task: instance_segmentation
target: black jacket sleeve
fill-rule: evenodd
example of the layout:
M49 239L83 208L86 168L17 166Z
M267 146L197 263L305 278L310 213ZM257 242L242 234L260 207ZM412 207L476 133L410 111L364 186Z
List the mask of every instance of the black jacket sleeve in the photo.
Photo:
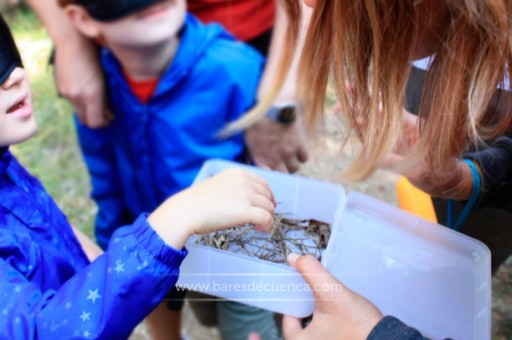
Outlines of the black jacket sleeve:
M378 323L369 335L367 339L370 340L384 340L382 339L391 340L421 340L426 339L415 329L407 326L395 317L391 316L386 316Z
M508 133L491 141L487 141L488 147L464 154L463 157L473 160L479 166L482 177L482 190L478 200L473 209L478 209L486 207L497 208L512 211L512 131L508 131ZM427 71L414 67L412 67L405 92L405 100L404 105L406 110L414 114L418 113L421 100L422 91ZM494 110L502 109L499 95L496 95L496 101L491 104L489 114ZM502 91L502 95L510 95L509 92Z
M502 136L493 141L489 148L480 151L465 154L464 157L472 160L479 166L482 177L482 189L478 200L474 208L491 207L500 208L512 211L512 136Z

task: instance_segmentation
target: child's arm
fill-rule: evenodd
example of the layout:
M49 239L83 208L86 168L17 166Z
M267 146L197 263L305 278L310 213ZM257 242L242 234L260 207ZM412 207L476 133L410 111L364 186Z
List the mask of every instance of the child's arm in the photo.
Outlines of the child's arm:
M93 261L100 256L103 252L98 246L97 244L92 241L89 237L84 234L78 229L73 226L71 226L75 235L80 243L84 251L91 262Z
M179 273L178 268L186 254L186 250L178 251L167 246L148 224L145 217L141 216L133 225L118 230L114 235L107 251L93 262L74 275L60 287L42 290L38 282L31 282L24 274L24 268L12 267L17 263L6 258L0 258L0 338L11 339L53 339L58 337L64 339L79 338L126 339L138 323L154 309L176 281Z
M258 175L238 169L232 169L219 174L171 197L149 216L148 221L165 242L176 249L181 249L190 235L207 233L235 226L251 223L255 225L257 229L269 230L273 222L273 213L275 202L272 192L266 181Z
M238 170L229 170L172 197L147 218L142 214L132 226L119 229L114 233L107 251L96 260L72 277L63 285L55 290L41 291L38 285L28 280L21 272L22 268L13 267L7 257L0 258L0 314L0 338L26 339L37 338L109 338L114 339L127 338L135 326L157 306L172 285L176 283L179 272L178 268L187 251L181 249L191 234L208 232L250 222L268 230L272 224L275 202L267 183L257 176Z

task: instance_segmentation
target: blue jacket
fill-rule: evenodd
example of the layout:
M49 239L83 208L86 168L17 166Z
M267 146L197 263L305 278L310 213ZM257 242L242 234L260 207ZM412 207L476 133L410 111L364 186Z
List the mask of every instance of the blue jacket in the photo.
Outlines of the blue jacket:
M99 208L96 223L96 235L98 244L104 248L116 227L130 222L143 211L152 211L168 197L190 186L203 163L210 158L217 158L242 161L244 146L242 133L227 139L220 139L215 136L229 122L238 118L255 104L255 97L264 63L263 59L255 50L237 41L218 25L205 26L189 15L186 20L175 59L162 76L152 97L146 105L142 104L130 90L119 63L109 50L102 50L102 62L109 88L111 104L116 120L107 128L91 130L77 123L80 144L92 181L92 196Z
M144 214L131 226L119 229L114 235L107 252L90 264L66 218L45 191L37 179L29 175L5 147L0 149L0 339L60 339L85 338L116 339L127 338L135 326L154 309L176 281L179 273L178 267L186 254L186 250L178 252L167 246L147 223Z

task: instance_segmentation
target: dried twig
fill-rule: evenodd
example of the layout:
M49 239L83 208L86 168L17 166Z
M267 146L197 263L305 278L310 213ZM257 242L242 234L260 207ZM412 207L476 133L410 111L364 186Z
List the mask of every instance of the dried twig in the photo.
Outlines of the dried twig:
M330 235L330 226L326 223L312 219L307 220L303 220L284 218L284 214L276 214L274 220L274 224L270 234L260 232L255 230L253 225L245 225L214 233L198 236L195 243L250 256L255 256L267 261L279 263L286 263L287 255L291 252L303 254L311 254L319 259L327 246Z

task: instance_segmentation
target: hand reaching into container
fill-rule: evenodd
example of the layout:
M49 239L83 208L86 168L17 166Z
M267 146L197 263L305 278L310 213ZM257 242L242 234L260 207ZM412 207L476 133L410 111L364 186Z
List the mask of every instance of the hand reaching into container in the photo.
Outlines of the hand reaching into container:
M165 242L176 249L182 249L188 238L193 234L200 234L212 232L248 223L255 224L257 229L269 231L273 223L273 213L276 203L272 192L267 182L261 177L253 173L238 169L230 169L216 175L209 179L199 183L169 198L148 217L148 221L155 230Z
M304 330L299 319L289 316L285 316L283 322L283 334L286 339L330 339L334 338L345 339L366 339L377 324L383 317L380 311L368 300L347 288L334 277L311 255L299 256L292 253L288 258L289 264L299 271L313 290L316 303L312 321Z

